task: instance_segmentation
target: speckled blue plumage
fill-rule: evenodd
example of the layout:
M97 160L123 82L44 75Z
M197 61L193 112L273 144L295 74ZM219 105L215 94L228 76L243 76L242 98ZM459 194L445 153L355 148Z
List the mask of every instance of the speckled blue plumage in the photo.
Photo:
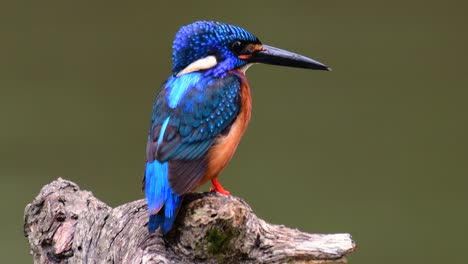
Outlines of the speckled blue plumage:
M217 76L224 74L226 71L241 67L247 63L240 59L232 53L229 48L234 40L239 40L255 42L259 39L249 32L242 28L224 23L212 21L198 21L186 26L182 27L176 35L173 44L173 54L172 58L173 62L173 74L175 75L191 63L201 58L211 55L215 55L220 63L217 66L217 67L207 72Z
M258 41L252 34L241 28L218 22L199 21L181 28L176 35L173 46L173 75L166 82L156 97L153 109L147 147L147 163L145 175L145 190L149 208L151 213L165 205L156 215L151 215L148 227L151 232L160 227L165 234L171 229L179 206L185 193L193 191L206 173L208 164L207 157L209 150L219 136L226 134L235 120L241 109L241 91L242 79L237 71L231 71L247 64L241 60L229 49L231 42L235 40ZM191 63L210 55L216 56L218 64L211 69L187 73L177 76L177 73L181 71Z
M164 136L163 143L158 146L154 145L154 149L158 148L158 152L154 154L156 158L162 161L167 161L173 159L193 159L201 156L211 144L214 138L223 132L234 120L240 108L240 78L235 74L229 74L222 78L206 76L198 72L194 72L177 77L170 77L156 99L153 109L152 122L150 136L154 140L159 137L160 127L169 115L170 117L168 125L171 129ZM180 137L177 145L167 143L173 142ZM205 146L200 149L199 145Z

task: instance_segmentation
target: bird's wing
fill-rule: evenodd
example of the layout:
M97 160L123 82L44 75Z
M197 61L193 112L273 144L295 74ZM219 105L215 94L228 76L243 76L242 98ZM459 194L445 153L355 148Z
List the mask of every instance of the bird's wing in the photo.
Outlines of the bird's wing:
M153 110L152 122L147 145L147 160L152 162L155 158L161 162L169 162L169 182L173 190L178 194L183 194L193 190L205 174L207 167L207 153L217 137L227 132L240 110L240 79L232 74L220 79L213 80L201 89L193 88L188 90L175 108L170 108L167 99L168 90L163 88L157 96Z

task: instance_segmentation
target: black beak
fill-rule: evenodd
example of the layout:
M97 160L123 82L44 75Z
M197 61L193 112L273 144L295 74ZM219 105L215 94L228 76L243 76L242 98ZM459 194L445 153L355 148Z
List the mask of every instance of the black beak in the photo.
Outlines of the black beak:
M308 69L321 70L325 70L330 71L331 69L327 66L319 62L304 56L291 52L277 48L265 45L262 44L263 50L257 52L252 55L248 60L249 62L254 63L261 63L291 67L304 68Z

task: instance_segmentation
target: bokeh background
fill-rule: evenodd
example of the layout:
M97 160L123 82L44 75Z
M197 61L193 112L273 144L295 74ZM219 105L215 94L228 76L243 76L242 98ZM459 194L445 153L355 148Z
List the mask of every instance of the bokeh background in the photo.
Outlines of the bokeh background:
M265 43L298 52L329 64L333 69L332 73L268 66L255 66L247 73L252 89L254 106L252 122L231 164L221 178L225 186L234 194L247 200L259 216L273 223L283 224L311 232L351 232L358 245L358 251L349 256L350 263L465 263L468 231L468 140L467 3L462 1L370 1L252 1L248 2L196 1L161 3L154 1L16 1L0 3L0 182L1 228L0 249L3 263L31 263L27 242L23 235L23 212L25 205L35 197L42 186L59 177L74 181L110 205L115 206L143 197L140 186L144 166L146 137L153 99L160 86L170 73L172 39L179 27L199 19L218 20L246 27Z

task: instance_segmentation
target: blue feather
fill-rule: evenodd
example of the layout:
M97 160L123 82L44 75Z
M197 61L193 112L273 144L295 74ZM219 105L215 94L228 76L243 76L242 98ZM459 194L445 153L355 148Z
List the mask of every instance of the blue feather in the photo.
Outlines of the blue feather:
M168 122L169 124L170 117L167 117L164 121L161 127L160 133L158 138L157 145L158 148L161 143L162 143L164 136L165 131L167 128Z
M146 196L148 203L149 211L152 212L159 210L163 205L166 199L167 194L169 189L168 176L168 162L162 163L156 160L155 161L147 163L145 177L145 188Z
M179 77L173 77L169 78L165 86L168 91L166 95L169 107L173 109L177 107L184 96L189 90L199 85L201 79L203 74L196 72L190 74L185 74Z
M146 167L145 180L145 190L150 216L150 221L148 225L149 231L154 231L160 226L165 234L171 229L177 213L178 208L183 198L174 193L169 184L168 179L168 163L166 162L162 163L156 160L152 162L148 162Z

